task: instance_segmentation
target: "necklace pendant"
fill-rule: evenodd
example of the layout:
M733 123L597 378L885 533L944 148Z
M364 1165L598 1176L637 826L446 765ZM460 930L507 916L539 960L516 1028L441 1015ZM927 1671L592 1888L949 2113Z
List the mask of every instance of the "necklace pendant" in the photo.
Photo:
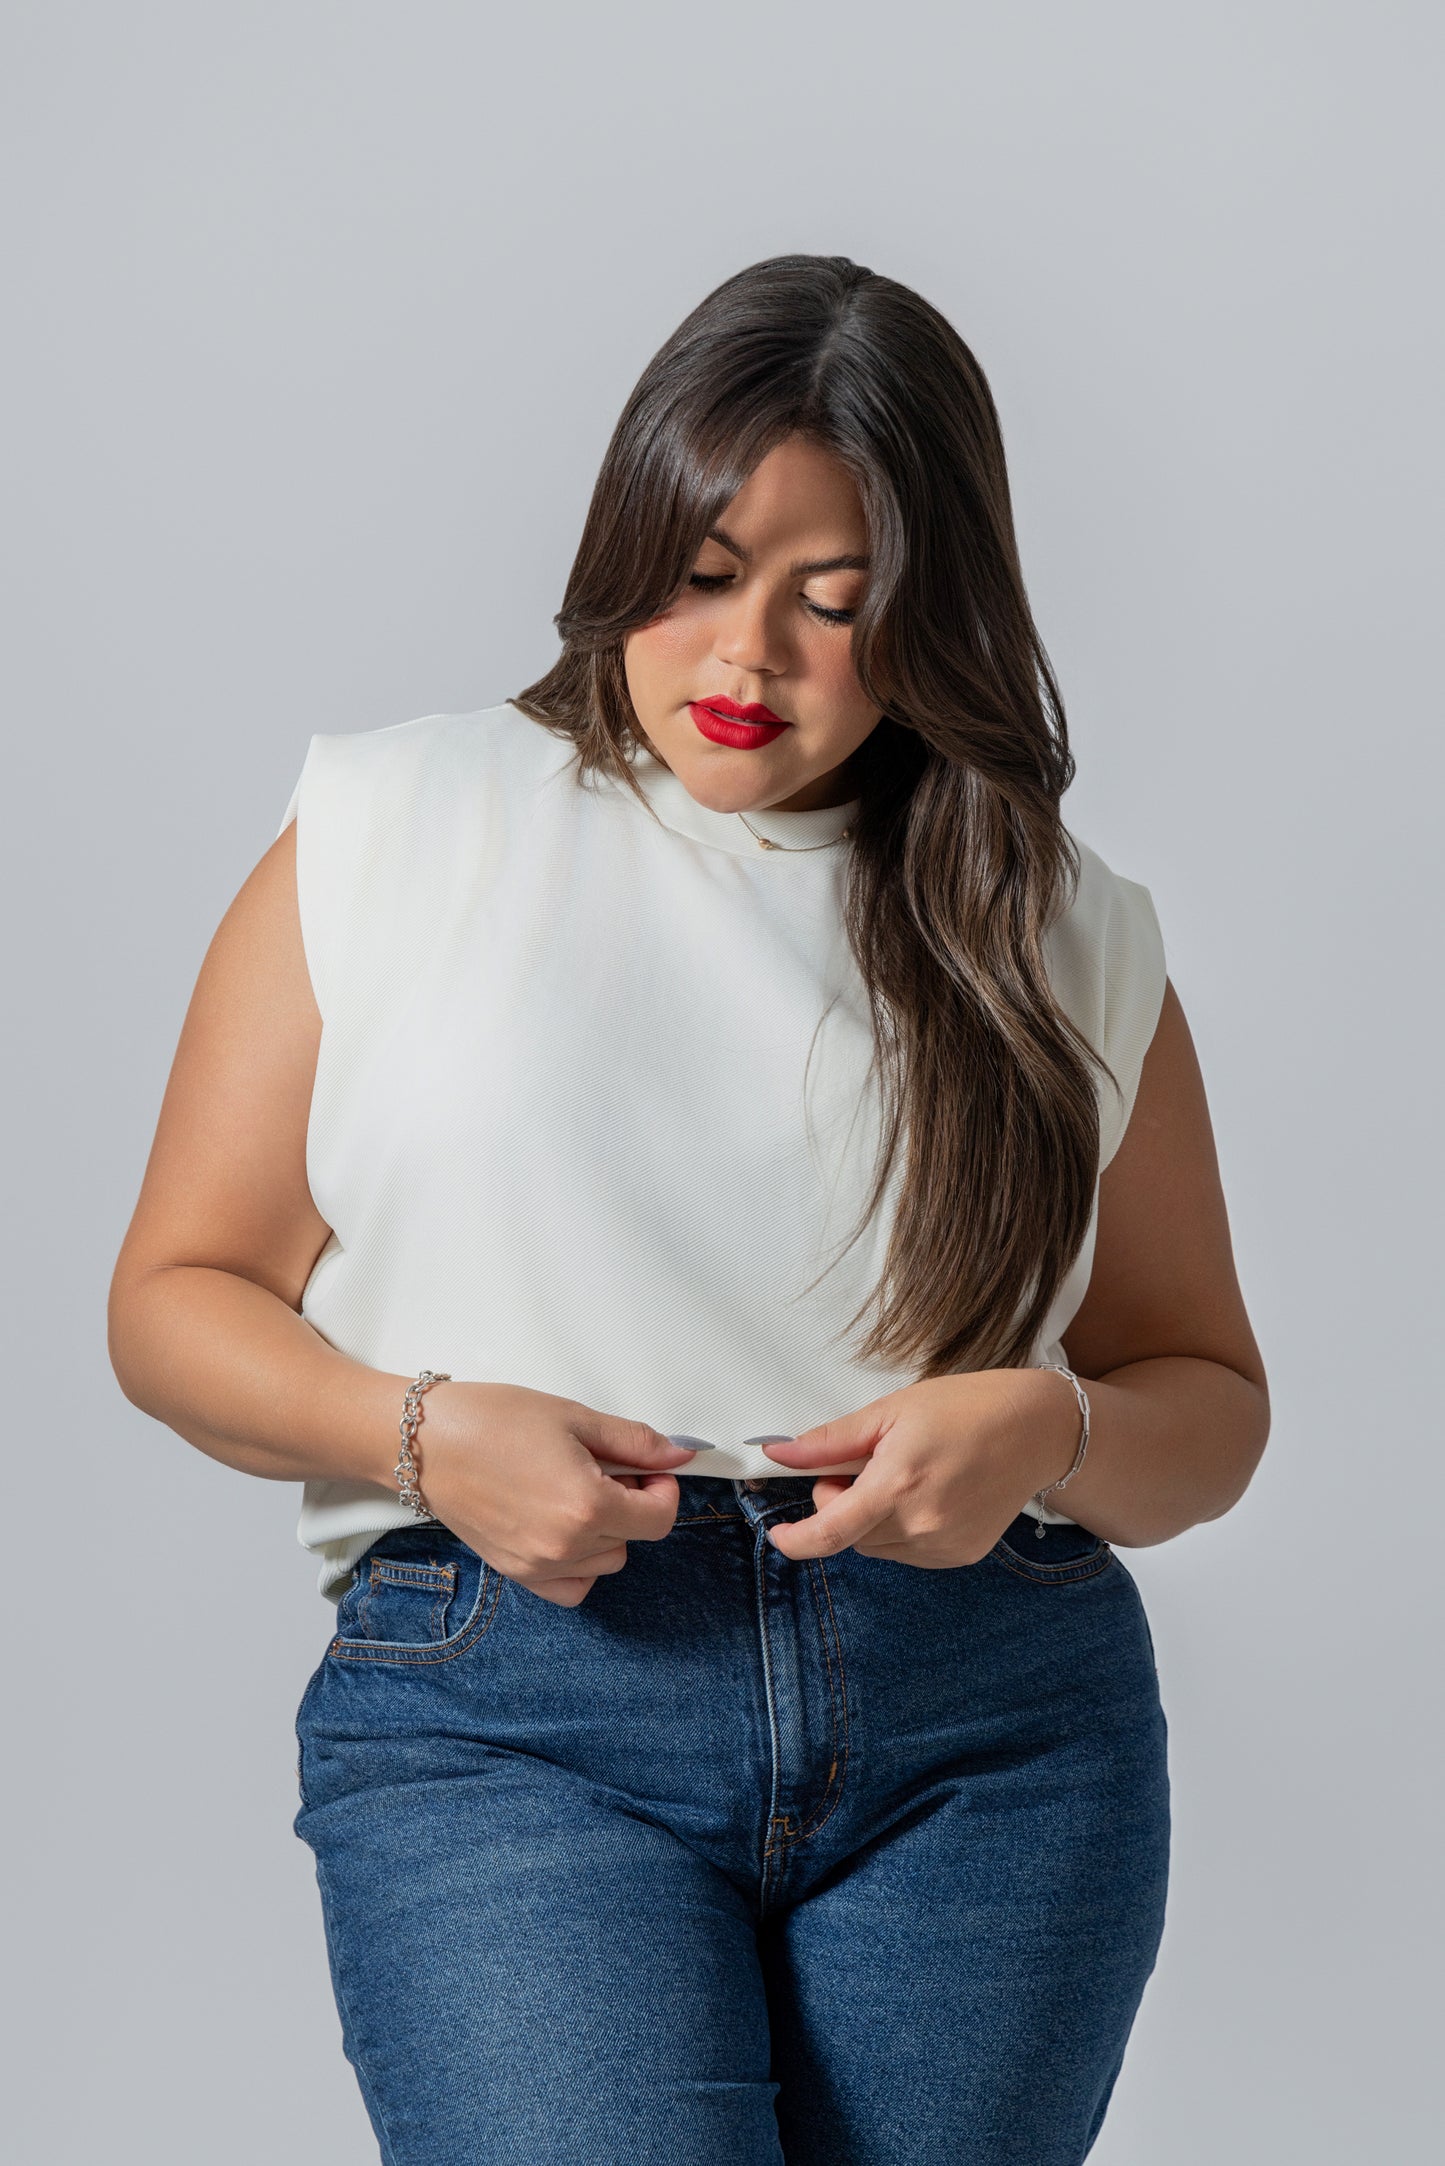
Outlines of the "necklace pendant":
M759 835L757 839L760 847L764 849L773 849L779 847L774 841L769 838Z

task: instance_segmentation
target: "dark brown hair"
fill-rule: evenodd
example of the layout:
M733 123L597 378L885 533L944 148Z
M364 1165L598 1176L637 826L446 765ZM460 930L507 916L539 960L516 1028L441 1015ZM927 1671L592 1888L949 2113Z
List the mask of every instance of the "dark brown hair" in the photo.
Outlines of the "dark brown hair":
M645 742L624 679L624 636L659 616L683 592L705 535L763 457L794 431L816 441L847 466L861 495L869 532L871 578L851 634L857 677L882 718L849 763L862 804L852 824L845 892L846 930L870 1000L883 1119L877 1170L855 1240L881 1202L900 1148L906 1151L882 1278L848 1328L873 1317L856 1355L932 1375L1025 1362L1088 1229L1099 1148L1096 1053L1056 1003L1046 969L1042 935L1072 895L1080 863L1058 807L1074 773L1061 697L1025 597L997 411L978 360L944 317L914 291L843 257L782 255L726 280L690 313L642 372L607 447L556 624L565 646L555 665L513 701L528 716L575 739L580 772L601 767L635 790L626 747Z

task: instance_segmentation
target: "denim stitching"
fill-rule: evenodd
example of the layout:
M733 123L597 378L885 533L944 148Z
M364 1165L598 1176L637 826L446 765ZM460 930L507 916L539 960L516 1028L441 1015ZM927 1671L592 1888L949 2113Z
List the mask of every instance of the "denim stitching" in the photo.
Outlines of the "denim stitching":
M836 1781L841 1787L839 1772L843 1757L838 1751L839 1723L839 1689L834 1670L834 1653L818 1593L818 1579L823 1572L822 1559L808 1559L809 1585L818 1617L820 1645L823 1653L829 1689L832 1721L832 1757L823 1795L811 1821L803 1824L784 1840L791 1841L806 1840L830 1817L838 1802L836 1795L830 1806L827 1801Z
M373 1596L382 1585L394 1585L422 1590L436 1589L438 1597L430 1613L430 1629L436 1637L445 1615L446 1604L454 1590L456 1568L452 1565L410 1561L373 1556L369 1561L369 1579L367 1591L359 1607L357 1621L359 1628L365 1626ZM366 1637L365 1631L359 1629L357 1636Z
M767 1829L760 1862L759 1910L765 1910L771 1890L770 1862L775 1854L775 1846L771 1839L771 1830L780 1824L786 1825L786 1817L776 1813L781 1778L781 1750L771 1646L767 1616L766 1589L765 1532L758 1528L754 1548L754 1595L769 1738L770 1770Z
M818 1612L820 1635L829 1682L834 1754L823 1796L811 1822L790 1833L788 1816L778 1816L784 1832L764 1854L769 1855L812 1837L831 1817L841 1802L849 1750L848 1706L843 1651L825 1565L822 1559L809 1559L809 1583ZM831 1642L816 1590L821 1579L832 1627ZM837 1652L838 1678L835 1682L833 1667L833 1652ZM831 1804L826 1801L837 1783Z
M484 1563L472 1622L464 1626L455 1640L431 1645L379 1641L367 1643L340 1635L333 1639L328 1649L330 1655L346 1660L396 1663L405 1666L449 1661L460 1655L491 1627L500 1597L503 1576Z
M370 1565L370 1575L373 1586L381 1582L428 1587L437 1586L444 1583L449 1586L455 1581L456 1569L455 1565L418 1562L387 1558L372 1558Z

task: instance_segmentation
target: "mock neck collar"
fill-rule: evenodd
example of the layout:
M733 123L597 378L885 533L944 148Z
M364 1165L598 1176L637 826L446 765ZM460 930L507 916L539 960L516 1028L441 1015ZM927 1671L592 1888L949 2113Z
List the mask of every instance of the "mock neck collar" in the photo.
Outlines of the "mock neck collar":
M629 746L627 756L633 773L657 817L670 828L694 840L738 856L775 863L794 853L809 855L817 865L831 863L839 853L820 846L839 843L861 807L861 797L836 806L808 810L748 809L746 818L755 834L737 813L721 813L696 801L673 771L644 746Z

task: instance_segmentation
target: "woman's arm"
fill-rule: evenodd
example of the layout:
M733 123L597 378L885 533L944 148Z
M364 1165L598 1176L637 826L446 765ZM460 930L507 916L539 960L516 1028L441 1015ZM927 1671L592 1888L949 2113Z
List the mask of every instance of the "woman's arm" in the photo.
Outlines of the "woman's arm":
M263 856L227 912L205 957L180 1038L137 1206L115 1267L109 1298L109 1348L125 1396L210 1456L248 1473L285 1481L331 1476L391 1483L405 1379L367 1368L332 1349L297 1312L303 1288L329 1233L306 1184L306 1136L321 1027L302 945L296 887L294 822Z
M1207 1103L1188 1026L1173 986L1166 983L1161 1015L1143 1067L1126 1135L1101 1177L1092 1275L1085 1299L1064 1335L1065 1352L1089 1395L1092 1434L1082 1469L1047 1503L1120 1547L1153 1545L1228 1510L1244 1493L1270 1429L1265 1373L1238 1284ZM1081 1425L1077 1400L1067 1380L1043 1369L1010 1368L968 1372L917 1382L764 1452L782 1467L799 1470L859 1460L859 1472L818 1478L815 1516L771 1529L770 1540L791 1557L827 1555L844 1546L933 1567L973 1563L985 1554L1033 1493L1069 1472Z
M1120 1546L1149 1546L1228 1511L1244 1492L1264 1450L1271 1421L1265 1370L1239 1285L1204 1084L1185 1015L1172 984L1167 984L1160 1019L1145 1061L1125 1137L1100 1179L1095 1252L1087 1295L1064 1335L1065 1352L1090 1398L1091 1436L1083 1468L1049 1504ZM1080 1412L1067 1380L1048 1372L1022 1372L1034 1418L1052 1424L1054 1477L1073 1463Z

